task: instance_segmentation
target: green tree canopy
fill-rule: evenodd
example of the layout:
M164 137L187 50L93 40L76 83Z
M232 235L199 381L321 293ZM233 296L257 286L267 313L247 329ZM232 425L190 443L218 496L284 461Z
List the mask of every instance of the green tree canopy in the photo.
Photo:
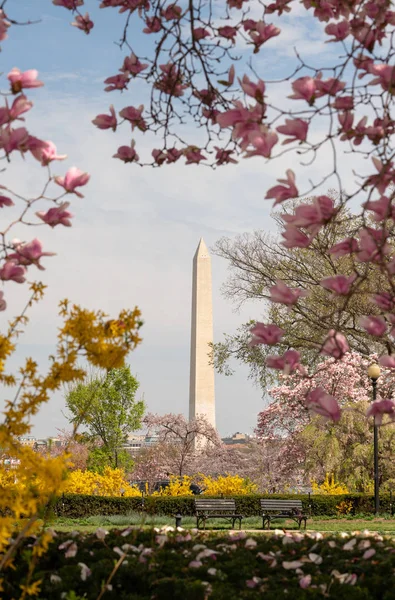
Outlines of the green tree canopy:
M273 382L273 374L268 373L265 367L265 359L268 354L282 353L291 347L298 350L308 365L319 360L317 351L331 328L345 333L350 349L367 356L373 352L381 353L386 350L384 342L368 334L359 324L359 317L379 314L378 308L371 299L373 293L388 291L388 283L375 264L364 262L359 262L349 255L334 259L329 252L330 248L346 238L353 238L361 225L360 219L339 204L339 211L335 219L320 231L308 248L286 248L279 239L279 233L271 234L261 231L240 235L233 239L222 237L216 244L214 252L228 261L230 277L223 287L223 295L239 307L251 300L261 300L264 322L274 322L286 332L277 349L262 345L254 347L249 346L251 322L242 325L235 334L225 334L225 339L213 346L213 360L218 371L231 375L230 360L233 358L249 366L251 377L260 383L263 389ZM334 295L318 284L322 279L342 274L349 276L357 273L361 276L361 281L355 294L351 297ZM292 288L302 288L310 293L291 308L284 305L269 302L270 289L279 279ZM281 206L281 214L291 213L300 202L290 201ZM274 213L279 231L283 225L280 213Z
M131 375L130 368L126 366L118 369L113 369L104 374L100 374L91 378L86 382L77 384L68 393L66 397L66 405L71 414L70 422L78 426L86 426L89 434L93 439L101 441L102 445L90 458L91 465L95 470L107 463L114 468L130 466L127 453L121 448L130 432L140 429L145 408L145 404L143 400L136 401L135 396L140 383Z

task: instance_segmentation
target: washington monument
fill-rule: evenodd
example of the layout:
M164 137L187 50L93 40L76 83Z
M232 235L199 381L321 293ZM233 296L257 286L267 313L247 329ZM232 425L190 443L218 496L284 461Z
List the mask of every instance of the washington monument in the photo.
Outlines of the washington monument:
M214 367L210 363L209 354L211 350L209 344L213 342L212 284L211 267L211 259L206 245L202 237L193 259L192 299L191 338L190 381L189 416L190 421L199 415L205 416L210 424L215 428L215 402Z

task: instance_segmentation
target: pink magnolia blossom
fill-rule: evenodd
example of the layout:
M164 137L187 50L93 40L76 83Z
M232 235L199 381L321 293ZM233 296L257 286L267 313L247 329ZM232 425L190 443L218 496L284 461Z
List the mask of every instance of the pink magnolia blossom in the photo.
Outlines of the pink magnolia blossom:
M175 97L179 97L184 94L184 90L188 87L186 84L182 84L182 76L178 68L175 64L168 63L159 66L162 73L158 80L155 82L154 87L165 93Z
M47 212L41 211L36 212L36 215L45 223L53 227L60 224L69 227L71 226L70 218L74 216L66 209L69 207L70 203L66 202L60 205L50 209Z
M292 88L295 93L288 98L295 99L301 99L306 100L309 104L313 104L315 99L316 93L316 83L314 79L308 76L306 76L298 79L292 83Z
M0 279L4 281L14 281L17 283L25 283L25 278L26 268L18 264L18 262L14 260L7 260L3 265L0 271Z
M7 305L7 304L4 298L4 292L2 291L0 291L0 311L4 311L6 309Z
M132 141L130 146L122 146L118 148L117 153L112 158L117 158L121 160L126 163L136 162L140 159L135 149L135 140Z
M390 368L391 369L395 368L395 356L389 355L384 355L379 358L379 364L384 367Z
M204 116L208 121L212 120L210 121L214 124L218 123L217 122L217 116L221 113L218 110L211 107L207 108L208 107L203 107L202 110L202 116Z
M11 108L8 107L8 103L6 98L6 106L1 108L0 109L0 126L19 118L21 114L31 109L33 105L33 103L27 100L26 96L20 95L15 98L11 107ZM22 117L20 120L24 120Z
M395 305L395 299L392 294L385 292L381 292L383 293L376 294L372 296L372 298L376 305L380 307L383 310L388 311L392 311Z
M293 216L286 213L282 214L281 217L284 221L297 227L310 228L311 226L320 225L326 223L335 215L337 211L334 206L334 201L327 196L322 195L314 198L313 202L308 204L302 204L296 207Z
M29 242L21 242L18 240L14 240L13 244L16 251L15 253L9 255L9 258L16 260L19 265L29 266L34 264L41 270L45 270L43 266L39 262L42 257L47 256L54 256L56 253L47 252L43 252L42 247L42 242L36 238Z
M64 7L69 10L74 10L78 7L83 5L84 4L84 0L53 0L53 4L57 6L61 6Z
M122 90L126 88L128 83L130 80L129 74L126 72L107 78L103 83L108 84L103 90L107 92L117 90Z
M247 75L244 75L242 80L239 80L240 85L245 94L253 98L258 102L263 103L264 96L265 90L265 85L263 81L259 79L257 83L252 82Z
M142 116L142 113L144 109L144 105L141 105L137 108L132 106L126 107L120 111L119 116L130 122L133 130L137 127L140 131L146 131L147 127L146 123Z
M285 331L274 324L265 325L264 323L258 322L250 329L252 336L252 338L250 342L250 346L255 346L261 344L271 345L275 345L279 343Z
M133 77L137 76L140 72L144 71L149 65L146 63L141 63L137 57L132 51L131 56L125 57L122 68L120 69L123 73L132 75Z
M248 0L226 0L229 7L230 8L235 8L240 10L243 8L243 4L244 2L248 2Z
M215 90L211 89L203 89L201 90L195 90L193 93L194 96L200 100L204 104L208 106L210 106L215 100L217 96L217 94ZM229 84L229 82L222 82L224 83Z
M14 203L10 198L6 196L0 195L0 208L7 206L9 207L14 205Z
M378 76L370 82L370 85L380 84L384 90L388 91L394 94L395 90L395 70L394 66L386 64L380 64L376 65L371 65L369 69L369 73Z
M349 140L353 138L355 134L353 127L352 129L354 118L353 113L347 110L341 113L338 113L338 118L340 125L340 131L344 133L340 136L340 140L343 141ZM361 138L361 133L359 130L359 132Z
M246 157L258 156L262 156L266 158L270 158L272 149L278 141L278 137L276 133L268 129L265 125L261 125L258 130L254 130L248 135L248 139L250 143L255 149L246 151Z
M155 149L153 149L151 153L153 157L156 164L160 166L161 165L166 162L167 155L165 150Z
M207 37L210 37L210 34L208 30L202 27L198 27L193 29L193 38L197 41L199 41Z
M330 356L337 359L341 359L345 353L349 352L349 346L347 340L343 334L332 329L329 331L328 335L325 339L321 348L320 353L324 355Z
M150 4L149 0L117 0L117 6L120 6L119 13L127 12L128 11L132 12L138 8L140 13L143 10L148 11L150 8ZM114 5L114 0L112 0L112 5Z
M359 322L360 324L367 333L373 336L379 337L383 336L387 329L387 325L385 321L382 317L372 316L367 316L361 318Z
M372 211L374 214L374 219L377 221L381 221L391 217L393 212L392 200L386 196L381 196L379 200L374 201L370 200L361 205L368 210Z
M338 276L330 277L326 278L320 281L320 285L324 288L333 292L337 295L347 295L349 292L352 285L356 278L356 275L352 275L348 277L344 275L336 275Z
M167 151L167 160L168 164L175 163L183 154L183 152L182 151L177 149L178 148L172 148Z
M249 132L258 128L258 123L262 117L262 110L253 112L244 107L240 101L235 101L234 104L235 108L226 111L218 114L216 120L221 128L233 127L237 124L241 122L244 126L250 123L254 126L247 131ZM242 137L239 130L236 136Z
M75 16L75 21L70 24L83 31L87 34L89 34L94 25L93 21L89 18L89 13L87 12L84 16L80 15Z
M270 299L272 302L285 304L286 305L291 306L297 303L300 297L304 297L308 295L308 291L296 288L289 288L282 280L277 280L275 286L270 287Z
M286 119L285 125L282 125L276 128L277 131L282 134L292 136L291 138L283 141L283 145L296 141L302 142L306 141L308 129L308 123L302 119L296 118L298 119Z
M100 129L107 129L111 128L114 132L117 127L117 119L115 113L114 106L110 105L109 109L110 111L110 115L104 114L100 114L91 122L95 125Z
M372 72L369 70L373 67L374 63L373 59L370 57L361 53L358 56L353 59L353 63L354 65L357 69L365 71L365 73L362 73L358 75L359 79L360 79L366 75L366 74Z
M228 26L218 27L218 35L226 39L232 40L232 42L235 42L235 38L237 34L237 29L236 27Z
M357 257L360 262L371 262L379 261L382 255L387 255L390 251L390 247L387 241L387 232L383 229L374 229L370 227L363 227L359 232L359 247Z
M235 74L235 69L234 65L231 65L228 72L228 77L227 81L221 81L220 83L227 86L231 86L234 82ZM216 94L211 91L211 92L213 95L215 99L216 95Z
M344 40L348 36L350 32L350 27L348 21L344 20L337 23L333 22L327 25L324 32L331 36L334 36L333 39L327 40L330 42L336 42Z
M145 22L147 26L143 29L143 33L149 34L153 33L157 33L161 30L162 26L161 18L157 17L153 16L154 17L148 17Z
M387 187L393 182L395 175L392 161L384 164L376 157L372 157L372 161L378 173L370 176L365 180L365 186L371 186L375 187L380 194L384 194Z
M19 93L22 89L27 88L33 88L40 87L44 85L41 81L37 80L38 75L38 71L34 69L29 70L22 72L17 68L15 67L9 72L7 77L11 84L11 89L14 94Z
M348 238L336 244L329 249L329 253L336 258L351 254L358 251L358 243L356 239L352 238Z
M354 136L353 144L356 145L360 145L362 142L366 134L367 130L366 125L367 121L367 117L366 116L359 120L352 133L353 138Z
M341 412L338 402L333 396L329 394L321 387L317 387L306 395L306 405L309 410L324 417L329 420L336 422L340 420Z
M288 375L295 370L302 370L303 368L300 364L300 355L298 351L292 350L288 350L281 356L268 356L265 360L267 367L283 371L284 374Z
M32 155L39 161L40 161L42 166L46 166L50 164L53 160L63 160L67 158L67 155L58 155L56 147L54 143L50 141L44 141L34 137L30 135L28 143L28 148Z
M291 0L275 0L277 1L266 6L266 14L272 14L276 12L277 12L280 17L283 12L291 12L291 7L287 5L289 4L293 1Z
M248 32L256 29L257 21L256 21L252 19L247 19L242 22L244 30L244 31Z
M186 165L193 164L199 164L201 160L206 160L206 158L201 152L199 148L194 146L189 146L183 152L186 158Z
M315 81L316 87L318 93L317 96L330 95L334 96L341 91L343 91L347 83L342 82L335 78L330 78L326 80L322 80L320 76L318 76Z
M171 20L176 20L180 19L182 12L182 11L181 7L174 3L169 5L166 8L161 10L161 15L164 19L168 21Z
M75 167L71 167L66 173L65 177L55 177L55 182L59 185L64 188L67 193L74 193L80 198L84 197L80 192L76 191L76 188L86 185L90 179L90 175L81 171Z
M216 151L216 163L218 166L226 164L231 164L229 163L237 164L237 159L236 161L232 156L235 152L231 150L226 150L222 148L215 146L214 148Z
M390 399L382 399L384 400L379 400L372 403L367 410L366 415L368 418L373 416L376 425L381 425L384 414L388 414L391 420L395 422L395 401Z
M278 179L278 182L285 185L278 185L271 188L267 191L265 198L270 199L275 198L274 206L288 199L297 198L299 194L298 190L295 184L295 175L292 170L288 169L286 172L286 179Z
M352 110L354 107L354 100L353 96L339 96L341 97L336 97L332 105L336 110L347 110L345 111Z
M18 150L22 153L28 150L29 135L26 129L23 127L15 129L11 129L9 126L0 130L0 148L3 148L7 155L16 150Z
M284 239L281 243L284 246L288 248L305 248L309 246L313 238L308 236L294 225L292 224L287 224L281 234Z
M0 41L6 40L8 36L7 31L10 26L10 22L5 19L4 11L0 8Z
M267 41L273 37L278 36L281 31L279 28L272 24L266 24L262 21L258 21L256 24L254 29L249 32L251 38L255 47L254 52L255 53L259 52L260 47Z

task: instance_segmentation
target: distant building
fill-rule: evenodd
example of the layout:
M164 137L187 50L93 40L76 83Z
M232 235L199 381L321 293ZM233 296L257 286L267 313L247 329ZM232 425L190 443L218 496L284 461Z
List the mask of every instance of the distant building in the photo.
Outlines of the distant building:
M137 454L140 450L144 448L151 447L157 444L159 440L158 436L154 435L142 434L131 434L123 444L123 448L128 451L132 454Z
M232 436L222 438L222 442L226 445L244 445L251 441L253 438L253 436L239 432L235 432Z
M24 446L27 446L34 447L37 441L35 437L31 436L28 436L24 437L20 437L19 440L20 444Z

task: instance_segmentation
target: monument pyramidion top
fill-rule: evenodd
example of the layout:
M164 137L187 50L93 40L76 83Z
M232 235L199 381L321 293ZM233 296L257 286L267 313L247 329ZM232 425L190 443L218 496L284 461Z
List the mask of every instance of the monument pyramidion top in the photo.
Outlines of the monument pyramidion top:
M194 257L194 259L201 258L210 258L210 256L209 251L203 238L204 237L201 237L196 251Z

